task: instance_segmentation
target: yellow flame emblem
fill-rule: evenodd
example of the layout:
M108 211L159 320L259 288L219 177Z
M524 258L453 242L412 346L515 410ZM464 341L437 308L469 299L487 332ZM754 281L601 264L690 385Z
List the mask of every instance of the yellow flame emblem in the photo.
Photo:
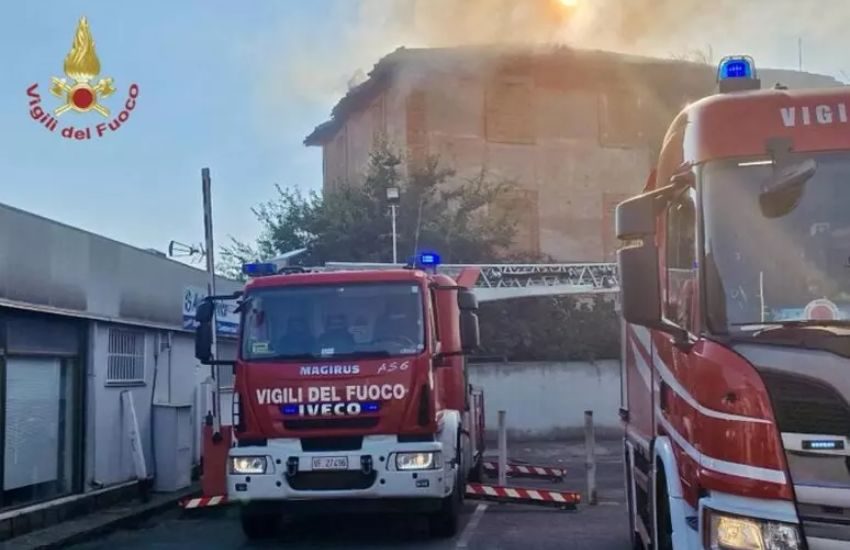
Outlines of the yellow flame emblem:
M105 117L109 117L109 110L98 103L98 96L104 98L112 95L115 91L112 78L100 79L94 87L88 83L100 73L100 63L95 50L95 44L86 17L81 17L77 27L71 49L64 61L64 72L74 83L68 84L66 79L53 77L51 91L57 97L65 97L66 103L55 110L54 115L59 116L69 110L84 112L93 110Z

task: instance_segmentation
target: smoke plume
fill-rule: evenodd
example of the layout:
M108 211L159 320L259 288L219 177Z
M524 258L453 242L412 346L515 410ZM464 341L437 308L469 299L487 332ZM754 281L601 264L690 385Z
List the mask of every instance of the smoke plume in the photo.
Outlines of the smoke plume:
M488 44L515 45L565 45L578 48L602 49L668 58L675 57L715 63L722 55L752 54L758 66L797 69L801 60L805 71L825 73L846 81L850 68L843 55L848 41L843 23L850 18L850 1L840 0L392 0L341 0L328 11L327 21L345 21L331 30L306 28L301 36L289 36L289 45L298 44L299 55L287 55L272 48L265 55L278 55L276 70L269 72L274 81L263 86L278 107L284 102L304 102L329 108L353 85L362 80L380 58L398 47L431 47Z

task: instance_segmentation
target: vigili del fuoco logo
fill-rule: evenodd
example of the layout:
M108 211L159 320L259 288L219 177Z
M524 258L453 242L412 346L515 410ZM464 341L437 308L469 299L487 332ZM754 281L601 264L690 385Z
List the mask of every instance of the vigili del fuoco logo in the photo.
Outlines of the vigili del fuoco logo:
M56 132L60 117L69 111L86 116L94 113L106 120L92 125L80 124L63 126L59 133L63 138L79 140L89 140L118 130L129 118L136 105L139 89L138 85L134 83L129 86L127 98L120 112L113 116L111 110L103 101L113 95L117 89L113 86L113 79L108 77L94 81L101 71L100 63L95 50L95 44L86 18L82 17L78 24L71 49L64 60L64 72L67 78L52 77L50 91L52 95L62 99L63 103L52 110L42 104L42 98L38 91L38 83L33 84L27 89L31 117L51 132Z

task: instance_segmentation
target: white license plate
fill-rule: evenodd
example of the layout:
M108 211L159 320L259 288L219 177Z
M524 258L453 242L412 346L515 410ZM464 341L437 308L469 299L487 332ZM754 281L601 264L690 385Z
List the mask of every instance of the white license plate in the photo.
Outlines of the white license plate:
M348 469L348 457L314 457L312 460L312 470L344 470Z

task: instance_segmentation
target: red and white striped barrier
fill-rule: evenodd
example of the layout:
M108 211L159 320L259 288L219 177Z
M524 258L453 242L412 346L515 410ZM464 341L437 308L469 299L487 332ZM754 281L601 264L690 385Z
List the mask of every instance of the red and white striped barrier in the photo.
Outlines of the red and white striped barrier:
M506 487L494 485L486 485L474 483L468 483L465 495L469 498L505 502L515 502L553 506L574 509L581 500L580 493L569 491L554 491L539 489L512 487Z
M566 469L526 465L512 464L508 464L507 467L506 475L510 477L535 477L550 478L554 480L561 480L566 474ZM488 474L498 475L498 462L483 462L484 468Z
M227 496L213 496L211 497L205 497L193 498L182 501L179 505L184 509L190 509L212 507L227 504Z
M561 507L574 508L581 500L580 493L569 491L555 491L540 489L513 487L506 487L495 485L487 485L475 483L468 483L466 489L466 497L504 502L512 502L529 503ZM227 496L213 496L192 498L180 502L179 505L184 509L209 508L228 504Z

